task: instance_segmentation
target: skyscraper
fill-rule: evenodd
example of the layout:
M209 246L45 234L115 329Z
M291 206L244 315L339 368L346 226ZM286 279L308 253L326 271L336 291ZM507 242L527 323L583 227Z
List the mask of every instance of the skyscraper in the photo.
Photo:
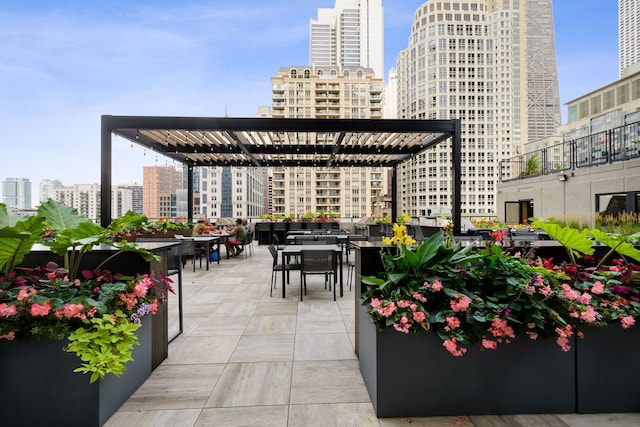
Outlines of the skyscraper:
M383 10L381 0L336 0L334 9L318 8L318 20L310 20L310 66L360 66L373 69L377 77L382 77L384 72L384 51Z
M31 200L31 182L26 178L6 178L2 183L2 202L8 207L12 207L20 209L32 209Z
M551 0L430 0L416 10L409 46L398 55L398 113L400 118L415 119L460 119L462 128L462 193L461 197L462 213L468 216L493 216L495 212L495 185L498 179L500 161L520 153L525 142L551 135L560 124L560 115ZM401 209L413 215L445 212L451 208L451 148L449 144L441 144L399 168Z
M619 7L618 11L619 17L619 75L621 77L634 73L640 68L637 64L640 63L640 2L637 0L619 0Z
M344 67L328 66L324 67L297 66L280 68L277 75L272 78L272 117L277 118L382 118L382 102L383 80L375 76L372 69L360 67ZM272 213L302 215L310 211L338 213L342 217L363 217L372 215L372 204L377 196L388 195L386 168L294 168L272 167ZM327 142L333 142L333 135L326 135Z

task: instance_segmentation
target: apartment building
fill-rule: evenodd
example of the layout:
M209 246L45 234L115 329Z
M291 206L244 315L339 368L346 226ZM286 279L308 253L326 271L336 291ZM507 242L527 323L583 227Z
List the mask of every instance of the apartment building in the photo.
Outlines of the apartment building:
M354 67L336 66L292 66L280 68L276 76L272 77L272 117L277 118L347 118L382 119L383 80L375 75L372 69L359 66ZM308 211L333 213L349 218L372 216L372 206L377 196L388 195L388 184L386 168L294 168L273 167L272 172L272 209L275 214L291 214L302 215ZM328 141L332 141L333 135L325 135Z
M496 211L496 184L499 179L499 162L520 153L525 142L553 134L560 123L560 112L551 5L551 0L480 1L476 0L430 0L416 10L407 48L400 52L397 59L398 116L404 119L460 119L462 128L461 213L464 217L493 216ZM451 144L441 144L399 167L400 180L398 198L401 202L401 211L414 215L430 215L450 212L452 188Z

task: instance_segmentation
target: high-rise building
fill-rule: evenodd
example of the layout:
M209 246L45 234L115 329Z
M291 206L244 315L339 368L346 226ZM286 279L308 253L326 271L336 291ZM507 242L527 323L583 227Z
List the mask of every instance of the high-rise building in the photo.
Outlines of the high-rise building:
M211 219L222 218L254 218L265 213L264 203L265 197L265 168L251 167L241 167L217 166L215 167L199 167L200 208L199 216Z
M101 192L99 184L76 184L54 189L54 200L58 201L69 207L75 208L79 214L96 222L99 220L101 211L101 202L100 198Z
M461 203L462 214L466 216L495 216L495 188L498 178L500 161L520 153L525 142L551 135L560 124L560 112L551 0L430 0L416 10L408 47L399 54L397 63L398 83L398 118L415 119L460 119L462 128ZM447 213L451 208L452 181L451 170L451 144L441 144L399 167L400 179L398 199L404 212L414 215Z
M45 202L49 199L54 199L54 190L63 186L62 181L55 179L45 179L40 182L39 191L39 200L41 204Z
M127 189L131 191L131 201L130 205L123 206L124 212L130 210L134 212L139 214L143 214L143 196L144 194L143 187L140 183L134 182L128 182L130 183L125 183L114 186L118 188ZM112 215L112 218L116 218L119 216Z
M294 66L280 68L277 75L272 78L273 118L347 118L382 119L382 102L383 80L377 77L371 68L336 66ZM310 211L337 213L342 217L363 217L372 215L372 202L378 196L388 194L386 168L295 168L273 167L272 172L272 209L275 214L293 214L302 215Z
M380 77L384 76L383 17L382 0L336 0L334 9L324 8L318 9L318 16L317 20L310 19L310 66L360 66L373 69L376 76Z
M619 40L619 75L621 78L636 72L640 70L640 10L640 0L619 0L618 14L619 16L618 22L619 22L618 36Z
M31 194L31 183L28 178L6 178L2 183L2 202L8 207L23 209L32 209Z
M171 166L145 166L143 169L143 214L152 219L165 218L170 218L172 211L172 202L175 203L175 195L177 190L182 187L182 172Z

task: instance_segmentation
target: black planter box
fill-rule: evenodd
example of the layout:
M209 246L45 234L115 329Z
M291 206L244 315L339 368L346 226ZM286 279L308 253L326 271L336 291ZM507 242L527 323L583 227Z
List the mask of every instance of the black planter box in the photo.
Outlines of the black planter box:
M640 360L640 326L636 325L629 329L624 329L618 324L611 324L603 328L592 328L584 330L585 338L576 340L577 358L577 413L625 413L640 412L640 397L638 393L638 384L640 384L640 370L638 364Z
M575 354L562 352L553 339L541 340L520 339L492 350L481 351L478 346L470 346L462 357L454 357L443 348L442 342L437 336L428 334L404 334L391 329L379 333L369 319L365 308L361 306L359 314L360 335L359 344L360 369L376 413L377 417L417 417L494 414L574 413L576 408L575 371Z
M86 426L102 426L151 374L152 331L151 316L145 316L141 327L137 332L140 345L133 347L133 361L127 362L127 368L121 376L108 375L90 385L90 374L73 373L73 370L81 365L81 361L75 354L63 351L68 341L54 341L32 338L13 341L0 341L0 376L2 383L0 390L0 400L4 409L1 424L14 427L46 426L51 427Z

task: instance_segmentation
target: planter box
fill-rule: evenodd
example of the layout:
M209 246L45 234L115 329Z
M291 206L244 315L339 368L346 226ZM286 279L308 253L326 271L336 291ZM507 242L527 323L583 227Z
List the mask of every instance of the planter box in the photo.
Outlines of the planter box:
M585 339L576 339L577 361L577 413L623 413L640 412L640 399L638 395L638 384L640 384L640 371L637 366L640 355L640 326L636 325L629 329L624 329L618 324L612 324L602 328L594 328L585 330Z
M418 334L404 334L391 329L377 332L363 306L358 311L359 323L359 350L360 368L376 413L377 417L412 417L493 414L574 413L576 408L575 369L575 354L562 352L552 339L531 341L526 339L516 341L492 351L481 351L478 346L469 347L467 353L461 357L454 357L443 348L441 340L436 335Z
M56 341L29 339L12 342L0 341L0 376L3 386L0 390L0 400L5 410L3 416L3 424L16 427L41 425L66 427L71 425L102 426L151 374L152 332L151 316L145 316L142 327L138 331L139 345L134 347L133 354L134 360L129 362L126 370L122 376L109 375L93 384L89 384L90 374L73 373L74 369L80 366L81 360L74 354L63 351L68 341Z

